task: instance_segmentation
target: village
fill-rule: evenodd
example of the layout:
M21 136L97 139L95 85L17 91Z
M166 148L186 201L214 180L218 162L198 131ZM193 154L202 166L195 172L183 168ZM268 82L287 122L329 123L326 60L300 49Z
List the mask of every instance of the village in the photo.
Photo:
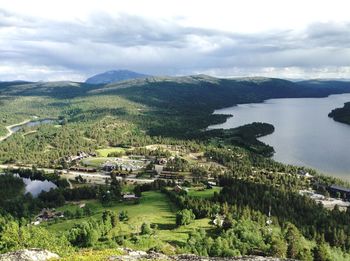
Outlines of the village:
M161 145L150 145L143 148L110 148L97 150L97 153L78 152L78 155L71 155L64 158L67 165L67 169L60 172L65 178L70 179L78 173L81 173L87 183L95 183L110 177L110 174L114 174L119 177L140 182L151 182L155 179L160 179L173 180L180 182L185 180L202 179L210 181L214 180L214 176L223 173L226 168L224 166L205 158L202 153L191 153L182 150L179 146ZM201 168L201 173L194 173L197 168ZM85 173L90 175L83 175Z
M67 165L67 169L59 171L61 178L67 180L71 188L75 187L98 184L102 185L111 181L111 174L121 181L127 186L133 187L137 184L151 183L158 179L168 181L176 184L172 189L177 193L190 193L189 187L183 184L198 184L198 186L191 188L191 190L202 191L209 190L215 187L219 189L216 178L221 174L225 173L226 167L211 160L211 158L206 158L203 153L189 151L178 146L164 145L150 145L145 147L133 148L128 148L112 147L99 149L95 152L88 152L80 151L75 155L71 155L64 157L65 164ZM310 198L327 209L333 209L337 206L340 211L346 211L350 205L350 190L342 187L332 185L315 190L311 188L300 190L299 194ZM55 222L60 219L68 218L64 212L44 207L31 224L38 225L44 222ZM132 191L126 191L122 193L121 202L128 204L136 204L141 198ZM260 175L268 176L273 174L286 175L292 174L281 172L272 172L268 170L260 169L253 167L250 179L253 180ZM297 173L300 179L308 180L311 186L313 176L301 168ZM88 212L88 209L83 202L73 202L83 213ZM217 216L213 222L218 224L222 222L223 217Z
M105 178L101 182L109 179L110 174L114 174L118 177L130 182L145 183L152 182L156 179L172 180L177 183L176 190L187 190L179 185L186 181L192 182L197 179L205 180L209 186L216 186L215 176L224 172L226 168L224 166L206 159L203 154L184 151L180 146L160 145L150 145L142 148L145 155L136 154L132 154L133 149L113 148L103 149L94 153L87 153L81 152L76 156L67 157L74 165L69 168L69 172L76 171L91 173L103 173ZM321 204L328 209L332 209L337 205L341 211L345 211L350 205L350 190L339 186L331 185L331 186L322 188L325 192L321 194L310 188L299 191L299 194L306 196ZM179 169L173 166L173 161L180 159L192 166L188 168ZM302 178L307 179L311 181L314 177L301 168L297 174ZM203 168L204 171L198 176L194 175L193 166ZM252 174L264 172L268 175L272 172L252 168ZM88 181L92 183L97 182L96 177L91 175ZM135 199L135 195L126 195L126 198ZM283 172L274 174L286 175L291 175ZM157 156L150 153L156 151ZM69 175L68 171L65 175ZM250 179L254 179L253 175Z

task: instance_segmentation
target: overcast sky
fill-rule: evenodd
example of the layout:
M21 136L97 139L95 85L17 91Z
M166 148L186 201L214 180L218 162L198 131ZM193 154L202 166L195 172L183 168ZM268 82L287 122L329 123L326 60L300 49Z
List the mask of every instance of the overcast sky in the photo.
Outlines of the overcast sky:
M83 81L88 76L108 70L117 69L127 69L154 75L183 75L203 73L220 77L249 76L264 76L286 78L350 78L350 3L346 0L223 0L208 1L202 0L113 0L109 1L99 0L48 0L0 0L0 80L68 80Z

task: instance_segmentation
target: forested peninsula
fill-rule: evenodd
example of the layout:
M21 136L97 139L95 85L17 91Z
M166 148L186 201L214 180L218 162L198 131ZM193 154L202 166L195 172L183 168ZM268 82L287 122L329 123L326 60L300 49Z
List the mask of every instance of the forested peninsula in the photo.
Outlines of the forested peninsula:
M332 118L336 121L341 122L346 124L350 124L350 102L347 103L346 102L342 108L337 108L331 111L328 116Z

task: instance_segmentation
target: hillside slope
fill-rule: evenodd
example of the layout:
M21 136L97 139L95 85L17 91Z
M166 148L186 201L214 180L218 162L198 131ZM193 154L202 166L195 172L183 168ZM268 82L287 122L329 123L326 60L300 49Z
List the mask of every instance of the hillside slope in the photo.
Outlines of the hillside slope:
M4 99L0 101L6 102L10 99L21 97L40 97L46 101L53 99L50 105L50 109L62 114L67 118L67 112L72 120L86 118L87 114L96 113L100 116L125 112L127 105L122 106L116 102L122 99L133 104L139 104L138 117L133 116L132 121L139 125L151 135L191 137L197 136L199 131L210 125L223 122L228 116L224 115L212 115L213 110L244 103L261 102L267 99L276 98L323 97L332 94L350 92L350 84L346 82L323 82L319 85L318 81L294 83L290 81L279 79L256 77L228 79L223 79L202 75L195 76L175 77L150 77L139 79L135 79L104 85L99 85L71 82L43 82L23 84L0 84L0 94ZM99 100L109 100L107 108L92 109L91 105ZM31 115L35 115L35 110L32 111ZM73 109L71 106L80 108Z
M264 78L219 79L203 75L198 76L158 78L154 77L129 81L108 85L88 91L89 95L117 95L129 100L146 105L157 110L158 116L152 120L157 123L157 118L164 117L166 121L168 117L179 118L178 124L168 123L169 128L164 131L164 123L152 128L153 133L157 134L173 132L190 134L195 130L206 128L208 125L224 121L227 117L220 115L212 115L212 112L216 109L222 108L244 103L261 102L267 99L276 98L322 97L335 93L350 92L350 84L345 88L331 87L326 89L321 87L304 85L280 79Z

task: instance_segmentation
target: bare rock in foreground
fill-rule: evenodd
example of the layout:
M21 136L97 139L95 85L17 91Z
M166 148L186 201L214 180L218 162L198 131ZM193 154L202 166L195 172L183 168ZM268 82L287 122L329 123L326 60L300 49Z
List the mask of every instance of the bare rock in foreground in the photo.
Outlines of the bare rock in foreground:
M46 250L38 249L23 249L25 250L20 250L0 255L0 261L45 261L54 258L58 259L59 257L58 255L53 253Z
M189 254L185 254L172 256L168 256L157 252L152 251L148 252L130 250L132 249L123 248L125 255L119 256L114 256L109 258L109 261L133 261L144 260L148 260L175 261L230 261L228 260L237 261L287 261L292 259L284 259L269 257L254 256L234 257L229 258L209 257L200 257L195 255Z

